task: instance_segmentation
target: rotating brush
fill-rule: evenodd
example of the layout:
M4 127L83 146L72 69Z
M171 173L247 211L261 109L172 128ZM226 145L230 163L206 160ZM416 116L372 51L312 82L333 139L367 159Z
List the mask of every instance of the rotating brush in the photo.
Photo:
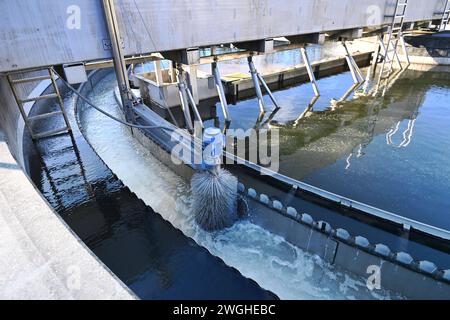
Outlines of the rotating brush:
M206 231L215 231L227 228L233 225L238 218L237 210L238 194L238 181L236 177L226 170L221 167L223 154L224 138L219 128L206 128L203 137L203 155L201 168L193 176L191 182L191 191L193 198L192 211L199 226Z

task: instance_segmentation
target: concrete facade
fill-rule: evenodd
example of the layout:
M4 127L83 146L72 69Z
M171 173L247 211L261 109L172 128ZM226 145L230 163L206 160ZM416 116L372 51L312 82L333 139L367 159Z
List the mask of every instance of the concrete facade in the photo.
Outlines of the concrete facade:
M203 0L173 1L115 0L118 20L123 39L124 54L128 56L143 53L160 52L229 43L236 43L285 36L292 36L368 27L377 27L391 23L396 1L390 0L255 0L233 0L225 1ZM4 13L0 23L0 72L49 65L112 58L101 1L83 0L61 0L57 1L45 0L0 1L0 12ZM443 0L409 0L405 22L440 19L439 13L445 4Z

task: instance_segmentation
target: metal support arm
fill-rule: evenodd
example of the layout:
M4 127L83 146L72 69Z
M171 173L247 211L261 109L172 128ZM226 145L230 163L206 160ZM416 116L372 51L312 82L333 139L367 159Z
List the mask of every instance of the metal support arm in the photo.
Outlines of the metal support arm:
M316 96L320 96L320 92L318 88L317 82L309 59L305 48L301 48L300 50L301 52L302 58L307 70L309 78L313 88L315 95Z
M181 105L184 116L187 130L193 133L194 127L192 120L189 106L192 108L196 121L200 124L201 128L204 128L203 120L202 120L196 104L195 99L188 86L186 82L185 76L181 65L177 66L177 77L178 87Z
M211 63L212 71L212 75L213 73L215 83L219 97L225 121L231 121L231 120L228 109L228 105L224 91L223 85L218 67L216 62Z
M250 73L251 74L257 97L260 110L261 113L265 113L265 109L266 110L264 101L258 77L258 73L253 63L252 55L248 57L248 62Z
M184 80L182 70L180 66L178 69L177 76L178 88L181 105L181 106L184 116L186 128L191 132L193 131L193 127L192 118L191 119L189 104L187 94L186 92L187 86Z
M260 85L262 84L267 93L272 101L276 108L277 109L281 108L280 107L275 98L269 87L262 76L258 73L254 65L253 61L252 56L248 56L248 62L250 71L253 81L255 88L256 94L258 99L260 110L261 113L265 113L265 105Z
M344 41L342 41L342 46L344 47L346 54L345 58L346 58L347 63L352 75L353 80L355 84L362 84L365 80L360 69L359 68L353 57L350 53Z

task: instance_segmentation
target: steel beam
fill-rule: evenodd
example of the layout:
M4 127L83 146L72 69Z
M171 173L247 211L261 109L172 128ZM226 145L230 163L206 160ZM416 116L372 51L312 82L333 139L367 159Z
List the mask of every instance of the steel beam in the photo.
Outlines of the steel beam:
M350 53L344 41L341 42L344 48L346 53L345 57L353 79L354 84L360 84L364 82L365 80L358 66L353 57Z

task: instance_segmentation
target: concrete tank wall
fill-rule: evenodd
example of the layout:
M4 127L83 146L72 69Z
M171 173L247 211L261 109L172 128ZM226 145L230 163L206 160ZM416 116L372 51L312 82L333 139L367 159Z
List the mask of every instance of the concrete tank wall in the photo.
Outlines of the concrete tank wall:
M450 295L450 270L439 270L432 262L424 261L416 261L406 252L392 252L385 244L372 244L364 237L350 235L345 229L335 229L325 221L316 221L308 214L298 212L294 207L283 207L282 203L275 200L271 200L267 195L259 194L253 189L247 189L241 184L239 189L248 195L249 216L251 221L274 233L283 237L290 243L311 253L319 256L327 262L360 277L367 280L372 273L370 268L379 267L381 287L391 290L411 299L447 299Z
M409 58L411 64L410 69L424 71L450 72L450 31L431 34L414 34L405 37ZM406 57L400 47L399 52L401 61L406 62Z
M19 110L10 87L6 76L0 74L0 127L2 128L7 139L9 148L12 154L19 164L23 167L24 163L22 151L22 140L24 124L23 120L20 116ZM19 90L24 96L28 96L34 88L29 85L18 86Z
M29 179L23 169L24 165L22 139L23 141L24 124L5 75L0 75L0 232L4 246L0 248L0 299L136 299L135 295L93 254L46 202ZM48 82L44 81L37 85L30 84L18 86L21 97L38 95L48 87ZM25 107L29 111L31 103Z

